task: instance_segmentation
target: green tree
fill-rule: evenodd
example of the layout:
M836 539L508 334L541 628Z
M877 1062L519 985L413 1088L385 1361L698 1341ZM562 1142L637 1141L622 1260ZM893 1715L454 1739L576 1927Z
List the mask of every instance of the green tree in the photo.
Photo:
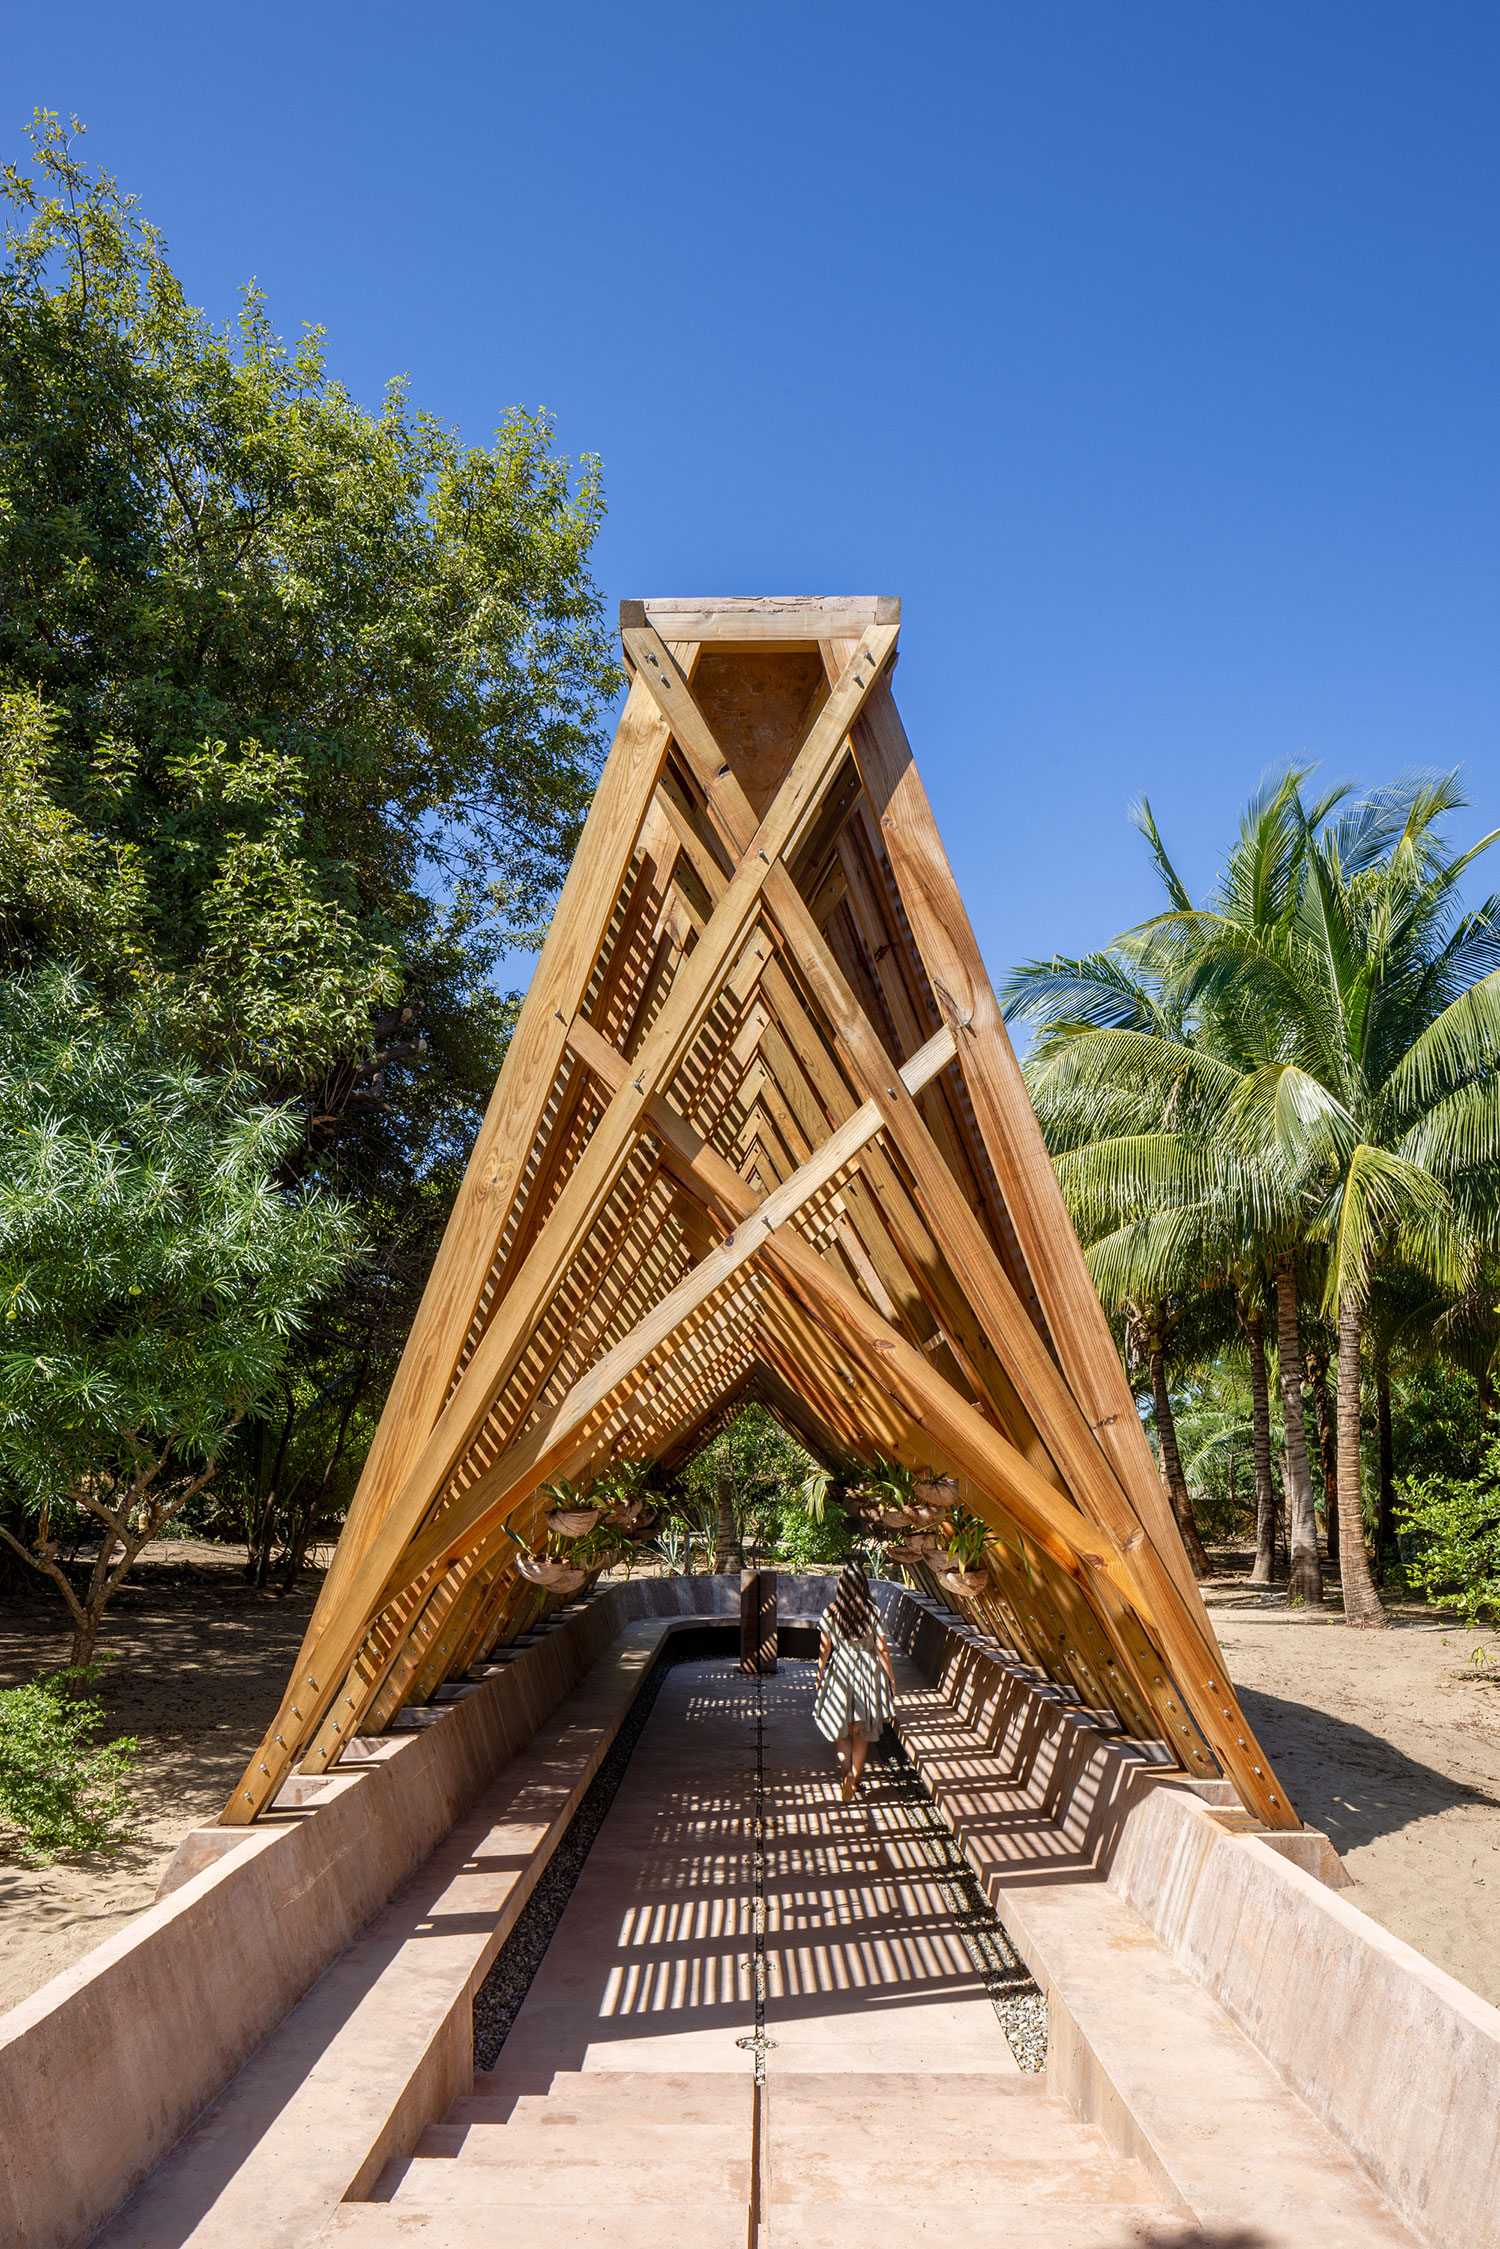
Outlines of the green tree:
M0 1824L19 1829L25 1853L34 1863L47 1863L57 1852L113 1851L132 1837L131 1809L123 1790L140 1745L132 1736L98 1742L105 1720L102 1704L87 1691L99 1675L93 1666L59 1673L0 1692Z
M88 1664L105 1607L144 1548L207 1484L233 1427L274 1384L309 1306L333 1285L355 1250L353 1219L319 1190L285 1193L275 1175L298 1130L296 1118L259 1102L245 1077L195 1075L139 1029L110 1017L78 979L47 968L0 987L0 1451L1 1538L58 1589L73 1624L72 1664ZM80 1589L66 1552L88 1533L98 1542Z
M1127 1368L1147 1373L1162 1476L1195 1574L1206 1577L1211 1566L1198 1534L1174 1422L1171 1369L1178 1355L1201 1361L1237 1322L1250 1350L1258 1511L1255 1581L1270 1582L1273 1565L1274 1499L1270 1467L1270 1407L1265 1378L1264 1340L1270 1248L1203 1138L1202 1119L1235 1081L1235 1058L1214 1050L1213 1027L1192 1019L1172 995L1169 977L1129 935L1092 957L1027 964L1013 972L1005 992L1008 1013L1040 1024L1040 1034L1026 1065L1027 1083L1102 1302L1118 1318ZM1185 896L1144 804L1135 817L1148 835L1172 905ZM1299 1544L1317 1554L1309 1484Z
M1369 1293L1384 1261L1460 1288L1494 1229L1500 1140L1500 898L1466 914L1458 896L1462 876L1500 831L1459 855L1446 843L1441 824L1465 802L1452 776L1377 791L1325 825L1304 820L1294 911L1270 932L1248 932L1212 914L1178 917L1191 951L1186 988L1235 1014L1260 1058L1225 1119L1232 1142L1265 1174L1290 1178L1306 1213L1306 1235L1327 1248L1324 1306L1338 1331L1337 1454L1340 1565L1347 1621L1365 1627L1387 1622L1371 1578L1365 1544L1360 1416L1361 1348Z
M1500 1440L1489 1442L1480 1475L1472 1478L1413 1477L1400 1488L1397 1504L1400 1527L1416 1546L1406 1571L1428 1593L1455 1606L1466 1625L1474 1628L1485 1615L1500 1622Z
M1193 909L1145 810L1142 816L1172 897L1168 911L1119 940L1093 978L1095 1021L1063 1012L1060 993L1087 965L1033 964L1013 981L1012 1004L1049 1020L1032 1078L1066 1111L1076 1157L1075 1200L1091 1204L1100 1234L1112 1212L1116 1237L1093 1261L1176 1279L1207 1263L1269 1273L1274 1282L1295 1593L1317 1597L1313 1497L1302 1404L1301 1275L1320 1285L1324 1311L1337 1322L1339 1379L1336 1487L1346 1614L1355 1625L1385 1621L1365 1556L1360 1442L1361 1345L1366 1301L1381 1265L1406 1268L1460 1293L1494 1233L1500 1110L1494 1067L1500 1034L1496 901L1466 915L1457 901L1460 878L1493 837L1458 856L1444 842L1440 824L1463 801L1452 781L1410 780L1339 810L1336 796L1305 808L1298 774L1289 774L1255 799L1210 906ZM1119 987L1132 979L1147 992L1157 1020L1124 1019ZM1114 1017L1098 1020L1112 988Z
M370 412L330 377L319 332L284 345L253 287L238 320L218 329L186 301L160 237L50 116L38 114L32 162L2 175L13 219L0 278L0 921L0 973L73 962L123 1029L138 1024L201 1073L240 1071L300 1128L277 1142L283 1187L325 1186L359 1212L370 1258L307 1329L298 1360L245 1419L216 1478L215 1523L252 1530L257 1572L276 1545L293 1571L316 1509L335 1514L357 1471L394 1358L393 1336L426 1268L505 1050L518 999L502 990L507 953L533 942L576 839L599 765L601 720L620 678L588 560L604 504L597 461L561 459L545 417L512 411L489 445L467 445L394 385Z
M619 679L587 563L603 504L596 462L572 475L542 417L511 413L490 446L468 446L393 386L379 412L365 412L328 374L319 333L284 346L252 288L238 323L220 331L186 303L159 237L109 179L87 173L54 117L39 115L32 168L6 167L3 186L16 215L0 280L0 690L35 701L12 720L29 763L28 852L46 863L0 909L12 960L78 950L100 912L75 877L107 869L134 941L117 959L120 982L153 987L155 1010L203 1060L246 1068L277 1097L296 1095L314 1143L362 1120L420 1060L402 1009L462 1016L489 985L502 952L532 932L570 855L597 771L599 718Z
M748 1540L776 1552L784 1519L806 1514L800 1491L813 1463L805 1449L764 1406L751 1401L679 1473L674 1507L706 1543L712 1542L715 1571L743 1565L744 1546Z

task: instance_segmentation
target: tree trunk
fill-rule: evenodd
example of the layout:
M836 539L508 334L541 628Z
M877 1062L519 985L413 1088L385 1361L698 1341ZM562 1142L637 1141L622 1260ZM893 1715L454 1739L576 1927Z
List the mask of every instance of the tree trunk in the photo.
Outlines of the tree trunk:
M334 1449L321 1478L317 1491L303 1512L297 1525L295 1537L285 1557L281 1585L282 1594L291 1594L304 1561L313 1530L320 1516L331 1479L342 1457L353 1412L364 1390L369 1366L369 1353L365 1354L342 1413Z
M90 1608L85 1610L81 1620L75 1620L69 1659L69 1667L84 1667L92 1662L102 1610Z
M1277 1260L1276 1275L1278 1369L1285 1438L1285 1482L1287 1501L1289 1557L1289 1596L1294 1600L1317 1604L1324 1599L1301 1392L1301 1364L1295 1260L1289 1256Z
M1377 1352L1375 1364L1378 1432L1379 1500L1376 1546L1376 1569L1381 1584L1386 1581L1388 1558L1395 1547L1393 1432L1388 1355L1383 1349Z
M1253 1418L1253 1452L1256 1498L1256 1552L1249 1582L1253 1584L1271 1584L1275 1571L1276 1499L1272 1473L1270 1414L1263 1316L1257 1313L1246 1318L1246 1329L1249 1346Z
M1358 1628L1384 1627L1389 1624L1371 1576L1364 1536L1360 1439L1361 1310L1357 1304L1348 1301L1340 1307L1338 1326L1338 1473L1341 1532L1340 1568L1346 1625Z
M1163 1477L1188 1557L1196 1578L1205 1579L1212 1575L1212 1566L1197 1531L1181 1463L1167 1381L1165 1349L1154 1337L1148 1354Z
M728 1475L721 1475L719 1482L714 1567L714 1574L722 1574L732 1567L736 1543L736 1530L732 1498L732 1482Z
M1337 1443L1335 1421L1328 1390L1328 1355L1319 1348L1306 1354L1306 1371L1313 1398L1314 1412L1323 1476L1327 1551L1330 1562L1337 1559L1339 1550Z

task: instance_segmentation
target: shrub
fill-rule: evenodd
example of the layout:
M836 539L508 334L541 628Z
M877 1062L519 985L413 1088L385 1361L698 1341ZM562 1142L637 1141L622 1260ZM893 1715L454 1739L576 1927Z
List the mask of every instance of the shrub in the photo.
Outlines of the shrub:
M61 1851L112 1850L131 1837L130 1808L123 1783L135 1761L139 1744L133 1737L97 1744L105 1714L98 1700L82 1691L97 1678L97 1667L65 1670L17 1688L0 1690L0 1819L23 1834L28 1857L45 1863Z
M1500 1439L1489 1444L1480 1476L1465 1480L1434 1476L1407 1480L1398 1491L1397 1511L1406 1576L1428 1594L1452 1603L1470 1628L1485 1614L1500 1622Z

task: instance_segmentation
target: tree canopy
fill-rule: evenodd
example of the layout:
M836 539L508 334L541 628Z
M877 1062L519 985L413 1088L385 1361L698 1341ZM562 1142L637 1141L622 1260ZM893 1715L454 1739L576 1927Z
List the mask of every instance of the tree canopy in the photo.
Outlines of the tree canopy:
M1464 909L1459 883L1495 833L1459 854L1446 839L1445 821L1465 803L1454 777L1411 776L1388 788L1304 801L1304 773L1276 776L1250 803L1210 901L1194 908L1145 805L1137 812L1167 894L1166 909L1089 959L1028 964L1011 977L1009 1008L1042 1026L1027 1074L1102 1296L1154 1339L1155 1417L1168 1479L1183 1487L1162 1364L1173 1330L1198 1327L1215 1298L1233 1308L1257 1369L1263 1306L1275 1303L1295 1593L1321 1596L1302 1408L1304 1373L1311 1379L1330 1505L1330 1552L1339 1551L1350 1621L1384 1621L1365 1565L1360 1377L1367 1325L1380 1385L1414 1311L1472 1358L1500 1242L1500 898ZM1326 1330L1337 1334L1338 1438L1326 1428ZM1257 1459L1269 1462L1269 1404L1256 1380Z
M6 166L2 186L15 215L0 283L0 687L8 691L5 756L30 799L31 879L0 902L11 958L98 944L107 912L116 972L157 992L197 1053L246 1067L279 1090L325 1091L329 1070L372 1051L371 1025L407 996L429 1011L473 1005L502 951L532 933L570 856L598 767L600 717L618 678L587 560L603 507L598 462L571 471L542 415L510 412L490 445L468 445L392 383L379 410L367 411L329 374L321 332L283 343L253 285L236 323L220 329L187 303L159 235L108 177L88 173L56 119L40 120L32 167ZM105 901L78 898L75 874L107 877Z
M544 413L508 410L489 443L468 443L394 381L371 408L335 379L321 330L284 342L254 284L222 326L188 303L161 236L111 178L84 166L75 128L39 112L29 159L0 172L10 218L0 270L0 953L0 1011L16 1037L43 1037L37 1010L53 1005L47 1103L60 1150L125 1144L170 1079L194 1117L168 1167L188 1208L191 1164L226 1160L203 1119L238 1117L289 1224L324 1206L365 1245L292 1289L279 1342L254 1380L230 1385L250 1410L208 1446L206 1401L177 1400L176 1453L214 1454L213 1522L248 1537L261 1571L278 1539L293 1570L314 1524L345 1498L507 1043L516 1002L503 986L506 955L536 942L590 802L619 673L589 562L604 503L598 460L563 458ZM80 1291L74 1334L94 1381L116 1347L113 1300ZM19 1295L5 1340L60 1370L40 1295ZM41 1484L17 1471L0 1477L0 1512L33 1548ZM32 1382L25 1412L68 1431L72 1391L59 1371L50 1398ZM172 1329L161 1294L145 1288L132 1311ZM62 1062L76 1033L95 1058L80 1076ZM229 1260L225 1286L254 1288Z

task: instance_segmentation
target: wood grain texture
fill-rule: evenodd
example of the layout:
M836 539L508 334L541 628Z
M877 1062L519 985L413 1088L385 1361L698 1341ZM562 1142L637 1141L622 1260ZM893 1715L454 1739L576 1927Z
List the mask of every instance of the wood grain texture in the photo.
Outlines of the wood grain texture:
M225 1819L253 1819L294 1759L325 1770L357 1727L377 1730L540 1612L546 1600L516 1576L515 1555L541 1539L547 1477L589 1478L623 1456L679 1464L758 1399L830 1464L886 1458L956 1478L962 1501L991 1527L982 1587L960 1597L976 1624L1009 1637L1081 1704L1169 1747L1190 1772L1226 1771L1269 1825L1297 1824L1229 1688L890 698L899 604L870 600L623 604L631 691L596 803L294 1679Z

